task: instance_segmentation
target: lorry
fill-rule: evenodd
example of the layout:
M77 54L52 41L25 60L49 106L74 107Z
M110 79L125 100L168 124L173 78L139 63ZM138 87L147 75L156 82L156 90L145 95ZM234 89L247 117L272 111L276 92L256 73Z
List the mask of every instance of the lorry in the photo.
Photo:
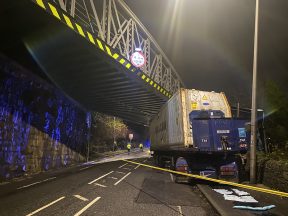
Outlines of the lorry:
M245 155L249 147L250 139L250 133L249 129L250 121L243 119L234 119L231 115L231 109L227 99L223 92L220 93L181 88L178 92L173 95L152 120L150 126L150 136L151 146L150 150L156 164L160 166L168 166L176 171L196 174L208 177L235 181L239 181L239 177L243 170L245 163ZM176 182L187 181L187 178L176 176Z

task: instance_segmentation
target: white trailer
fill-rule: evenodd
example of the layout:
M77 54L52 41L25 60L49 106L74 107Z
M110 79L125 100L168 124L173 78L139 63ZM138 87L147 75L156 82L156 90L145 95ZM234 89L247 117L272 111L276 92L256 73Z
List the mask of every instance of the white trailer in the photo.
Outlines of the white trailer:
M249 121L231 119L231 109L224 93L220 93L186 89L180 89L162 108L152 121L150 127L151 150L157 163L161 165L166 161L170 161L171 166L179 170L183 169L192 171L195 170L199 173L211 168L218 173L217 176L221 173L221 167L226 165L230 167L232 162L236 164L236 153L246 152L249 141L249 136L244 125ZM182 164L182 166L177 167L177 164ZM234 168L226 170L232 170L236 172Z

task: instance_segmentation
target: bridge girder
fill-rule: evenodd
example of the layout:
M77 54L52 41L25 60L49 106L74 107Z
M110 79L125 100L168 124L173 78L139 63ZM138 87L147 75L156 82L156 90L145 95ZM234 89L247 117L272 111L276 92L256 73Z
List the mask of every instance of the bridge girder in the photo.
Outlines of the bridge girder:
M36 5L29 0L18 2L4 0L3 8L6 9L1 24L5 41L0 42L9 47L13 44L13 40L22 40L30 54L42 69L56 85L62 89L71 97L89 109L120 117L138 124L147 125L149 121L180 85L180 81L176 76L173 67L169 67L165 56L160 53L153 54L152 45L157 48L154 42L149 37L143 38L137 32L137 22L131 18L127 21L119 22L122 27L126 25L128 34L121 35L117 45L112 32L108 33L108 23L104 25L104 20L109 20L112 29L113 25L112 17L102 15L100 20L98 16L101 28L98 32L86 29L83 23L67 13L73 11L76 18L77 1L66 1L32 0ZM139 69L132 66L130 61L125 58L125 53L130 55L134 47L138 46L131 38L139 42L139 45L144 46L144 53L146 57L152 56L143 68ZM111 0L103 1L103 9L116 5L116 1ZM104 40L96 36L101 36L101 30L105 36ZM43 7L47 13L37 6ZM124 41L129 42L124 46ZM92 26L97 24L90 22ZM119 47L123 47L122 52ZM167 89L175 89L170 91Z
M87 0L57 0L61 8L89 29L109 45L115 49L119 50L120 53L128 59L130 59L131 54L135 51L135 48L141 48L142 51L146 58L146 64L141 68L145 74L153 78L166 89L173 94L184 84L170 61L160 47L156 41L149 32L123 0L103 0L99 1Z

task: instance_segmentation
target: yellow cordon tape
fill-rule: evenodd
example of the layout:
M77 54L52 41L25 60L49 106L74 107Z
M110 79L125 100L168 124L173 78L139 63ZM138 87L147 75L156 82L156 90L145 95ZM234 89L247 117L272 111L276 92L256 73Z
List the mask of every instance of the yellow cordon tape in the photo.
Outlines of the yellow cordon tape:
M136 162L123 159L123 161L128 162L134 164L140 165L146 167L167 172L185 176L195 178L212 182L234 186L236 187L248 189L265 193L276 195L284 197L288 197L288 193L279 191L262 188L248 185L240 184L232 182L216 179L206 177L198 175L185 173L175 171L158 167L153 166Z

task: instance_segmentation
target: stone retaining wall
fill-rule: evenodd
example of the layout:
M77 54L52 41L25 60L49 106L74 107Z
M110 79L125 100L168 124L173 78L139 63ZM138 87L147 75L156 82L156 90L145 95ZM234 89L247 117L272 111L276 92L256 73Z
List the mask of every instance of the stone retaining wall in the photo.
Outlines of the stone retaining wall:
M73 163L77 163L84 160L83 154L85 155L88 137L88 133L91 122L89 115L84 109L58 89L5 57L0 55L0 179L12 178L16 176L20 176L26 173L33 173L69 165Z

